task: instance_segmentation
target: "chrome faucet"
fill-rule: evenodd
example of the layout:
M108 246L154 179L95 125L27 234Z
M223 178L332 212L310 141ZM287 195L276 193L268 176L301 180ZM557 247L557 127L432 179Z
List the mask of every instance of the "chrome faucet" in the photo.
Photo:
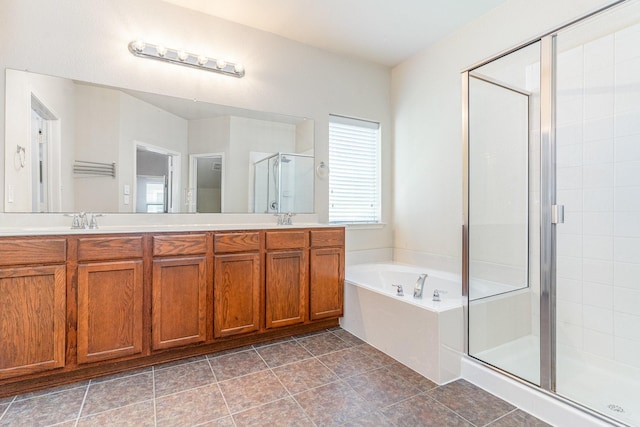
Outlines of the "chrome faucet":
M434 289L432 300L435 302L437 302L441 301L440 295L438 289Z
M97 229L99 228L97 220L98 217L102 217L104 215L102 214L91 214L91 218L89 222L88 228L91 229Z
M403 290L403 286L402 285L398 285L392 284L392 287L396 287L397 289L396 297L397 296L404 296Z
M98 229L97 217L104 216L101 214L88 214L85 212L78 212L80 213L69 214L69 216L72 216L72 224L71 229ZM92 215L89 220L88 215Z
M420 275L415 284L414 289L413 297L416 298L421 299L423 295L424 283L426 279L429 275L425 273L424 274L420 274Z
M79 212L81 213L76 213L72 214L72 224L71 228L74 229L86 229L89 227L87 217L85 212Z
M295 214L296 213L289 212L288 213L274 214L277 218L277 224L280 225L293 225L292 218Z

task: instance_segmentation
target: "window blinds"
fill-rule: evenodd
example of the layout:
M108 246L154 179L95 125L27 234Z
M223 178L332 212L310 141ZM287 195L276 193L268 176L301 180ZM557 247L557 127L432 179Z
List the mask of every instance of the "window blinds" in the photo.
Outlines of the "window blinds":
M379 156L380 148L379 123L331 115L329 122L329 160L330 166L329 185L330 189L329 202L329 222L334 223L375 223L380 222L380 179Z

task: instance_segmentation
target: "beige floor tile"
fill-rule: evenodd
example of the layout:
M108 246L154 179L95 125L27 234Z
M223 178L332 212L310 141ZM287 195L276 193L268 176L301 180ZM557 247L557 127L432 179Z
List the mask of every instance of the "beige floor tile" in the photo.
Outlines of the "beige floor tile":
M298 343L294 341L287 341L275 345L258 348L257 351L267 364L269 367L273 368L313 357L307 350Z
M283 366L273 369L273 371L290 393L294 394L327 384L339 380L335 374L316 359L314 358Z
M154 427L155 423L154 416L154 408L153 401L145 401L134 404L83 417L78 420L78 427L107 427L111 426L118 427Z
M24 426L33 427L50 425L76 419L79 413L85 393L85 388L75 388L55 393L44 394L30 399L26 399L13 402L6 411L0 420L0 426Z
M189 390L156 399L156 418L158 427L173 426L195 425L215 420L230 415L217 383L206 386Z
M292 397L287 397L234 415L232 415L237 427L248 426L267 426L269 425L281 427L303 427L307 426L312 427L313 424L302 409Z
M316 388L294 395L294 397L316 425L331 426L341 425L348 420L366 416L370 413L376 410L349 386L345 383L339 381L320 387Z
M160 397L169 394L176 393L181 391L216 383L215 378L207 359L187 364L175 365L169 368L154 371L154 380L156 397Z
M256 351L252 350L236 353L208 359L218 381L222 381L237 377L264 370L268 368Z
M82 417L148 400L153 399L153 376L151 372L98 383L90 383L82 412Z
M239 412L286 397L288 393L272 372L268 371L262 371L256 373L224 381L219 384L221 390L229 408L232 414Z
M331 332L327 332L319 334L313 335L300 339L296 338L296 340L314 356L318 356L332 352L350 347L351 346L339 338Z

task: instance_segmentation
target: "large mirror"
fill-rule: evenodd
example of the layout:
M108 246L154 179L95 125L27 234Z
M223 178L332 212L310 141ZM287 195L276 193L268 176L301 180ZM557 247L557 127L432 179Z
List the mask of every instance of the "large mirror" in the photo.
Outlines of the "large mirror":
M302 118L248 110L99 85L28 72L6 69L5 157L5 212L154 212L259 213L280 212L313 213L314 157L314 121Z

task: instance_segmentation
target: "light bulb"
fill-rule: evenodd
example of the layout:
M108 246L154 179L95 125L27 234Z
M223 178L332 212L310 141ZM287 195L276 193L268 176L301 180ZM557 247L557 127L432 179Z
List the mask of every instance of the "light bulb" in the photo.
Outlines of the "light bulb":
M161 46L156 46L156 49L158 56L163 57L164 57L167 51L167 48L163 46L159 45Z
M144 49L146 45L145 45L144 41L140 40L136 40L133 44L133 47L136 52L142 52Z
M234 71L239 74L242 74L244 71L244 65L239 63L234 65Z
M219 69L223 69L225 68L227 64L225 60L221 59L217 59L216 62L216 67Z
M182 50L179 50L177 54L179 60L184 62L189 56L190 55L186 52Z
M206 64L209 60L206 56L202 55L201 54L198 58L198 64L202 66Z

